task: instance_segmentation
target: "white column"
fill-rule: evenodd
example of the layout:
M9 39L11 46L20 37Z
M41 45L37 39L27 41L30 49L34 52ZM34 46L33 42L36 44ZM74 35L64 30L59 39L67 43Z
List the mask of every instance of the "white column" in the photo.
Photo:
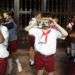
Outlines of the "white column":
M17 22L18 26L19 24L19 2L21 1L17 0L14 0L14 8L16 16Z
M41 4L42 2L42 6L41 9L42 7L42 11L46 11L46 0L42 0Z

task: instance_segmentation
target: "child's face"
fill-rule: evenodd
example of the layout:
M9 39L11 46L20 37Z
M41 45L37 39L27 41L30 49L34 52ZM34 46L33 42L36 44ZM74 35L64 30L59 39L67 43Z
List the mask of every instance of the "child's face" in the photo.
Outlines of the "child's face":
M7 13L3 13L4 18L8 18L8 17Z
M45 29L49 27L48 22L48 18L41 18L41 20L39 22L39 26L40 26Z
M38 20L41 19L41 14L38 14L37 17Z
M0 14L0 19L1 21L2 17Z
M50 28L48 26L44 26L43 28L44 30L48 30Z

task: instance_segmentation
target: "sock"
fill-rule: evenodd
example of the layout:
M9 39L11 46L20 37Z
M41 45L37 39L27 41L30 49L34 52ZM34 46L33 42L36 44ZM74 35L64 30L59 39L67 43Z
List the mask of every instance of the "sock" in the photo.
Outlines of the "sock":
M20 62L18 58L17 57L16 61L19 73L20 72L22 71L22 67Z
M34 65L34 60L30 59L30 65Z

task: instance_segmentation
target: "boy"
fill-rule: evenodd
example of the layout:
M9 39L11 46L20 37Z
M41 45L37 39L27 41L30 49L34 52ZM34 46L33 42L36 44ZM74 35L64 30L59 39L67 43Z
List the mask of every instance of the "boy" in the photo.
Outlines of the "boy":
M25 28L25 31L26 29L29 33L29 34L34 36L35 38L34 49L35 47L35 59L34 57L35 63L35 67L37 75L43 75L43 71L46 70L48 73L48 75L54 75L55 65L55 60L54 56L56 52L56 48L57 38L65 39L64 38L69 34L58 24L57 24L55 20L51 18L42 18L39 23L40 26L41 24L42 28L37 27L37 24L36 24L32 26L30 25Z

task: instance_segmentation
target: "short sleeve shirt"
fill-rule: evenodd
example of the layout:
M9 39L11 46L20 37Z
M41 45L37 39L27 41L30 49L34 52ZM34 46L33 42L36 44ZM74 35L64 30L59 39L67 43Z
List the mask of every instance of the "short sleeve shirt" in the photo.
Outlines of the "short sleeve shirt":
M0 44L0 58L5 58L9 56L9 53L7 49L8 45L9 32L8 31L7 27L6 27L2 25L0 26L0 30L3 35L4 39L5 39L3 43Z
M56 50L57 38L62 38L62 34L57 30L55 29L51 29L51 30L48 35L46 44L45 41L45 37L44 36L42 37L43 32L41 31L43 30L35 27L33 29L32 27L29 31L29 34L34 36L35 38L35 45L34 43L35 50L39 52L44 55L51 55L56 53Z

